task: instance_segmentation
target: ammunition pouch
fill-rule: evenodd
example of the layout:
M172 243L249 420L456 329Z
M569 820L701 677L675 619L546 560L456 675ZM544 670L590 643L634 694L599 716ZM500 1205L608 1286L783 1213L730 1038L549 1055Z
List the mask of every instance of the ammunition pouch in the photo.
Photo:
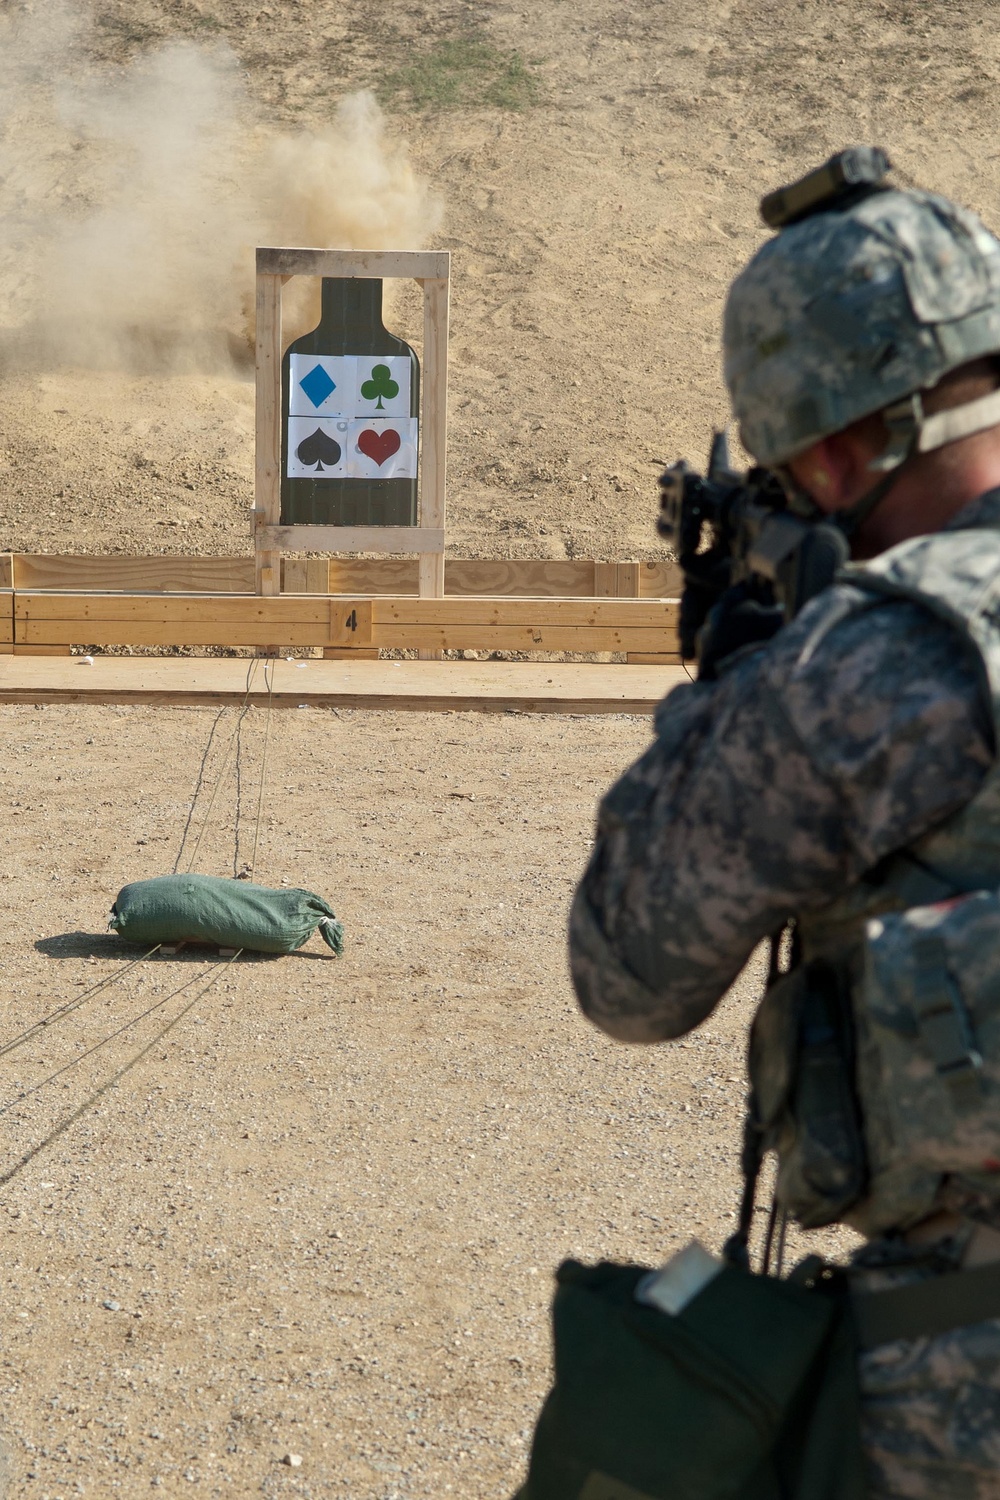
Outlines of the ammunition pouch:
M988 1198L1000 1202L1000 892L983 890L867 920L859 1003L868 1033L861 1076L867 1093L878 1093L886 1123L886 1140L877 1143L876 1170L888 1174L905 1166L968 1183Z
M756 1125L762 1150L774 1149L778 1155L777 1202L807 1229L834 1223L863 1195L867 1180L867 1162L861 1117L855 1086L854 1036L848 975L843 968L819 958L799 966L770 984L755 1019L750 1038L749 1066Z
M559 1268L553 1309L555 1380L535 1430L528 1477L516 1500L863 1500L866 1490L861 1448L854 1338L841 1278L818 1278L810 1286L725 1268L674 1316L635 1301L643 1268L603 1264L589 1268L570 1260Z

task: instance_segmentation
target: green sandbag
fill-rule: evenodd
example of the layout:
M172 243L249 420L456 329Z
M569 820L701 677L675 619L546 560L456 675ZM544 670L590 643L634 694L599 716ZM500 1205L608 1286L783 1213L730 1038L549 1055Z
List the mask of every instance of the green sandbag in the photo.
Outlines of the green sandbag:
M336 955L343 951L343 929L329 905L321 897L302 889L273 889L239 880L191 874L163 876L126 885L117 895L108 925L126 941L143 945L188 941L210 943L222 947L272 953L289 953L302 947L317 929Z

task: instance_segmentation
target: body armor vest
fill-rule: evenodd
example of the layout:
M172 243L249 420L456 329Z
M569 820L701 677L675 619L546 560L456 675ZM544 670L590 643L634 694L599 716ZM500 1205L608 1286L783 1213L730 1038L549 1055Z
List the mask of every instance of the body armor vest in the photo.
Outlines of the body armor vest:
M909 1226L942 1207L1000 1223L1000 763L995 761L972 801L907 847L892 855L836 902L796 922L796 962L766 992L751 1033L750 1062L756 1124L763 1146L778 1151L778 1200L806 1228L842 1220L870 1236ZM948 623L980 662L983 695L992 713L995 745L1000 746L1000 522L913 538L869 563L847 567L839 578L854 588L816 627L819 636L844 616L895 599L917 603Z

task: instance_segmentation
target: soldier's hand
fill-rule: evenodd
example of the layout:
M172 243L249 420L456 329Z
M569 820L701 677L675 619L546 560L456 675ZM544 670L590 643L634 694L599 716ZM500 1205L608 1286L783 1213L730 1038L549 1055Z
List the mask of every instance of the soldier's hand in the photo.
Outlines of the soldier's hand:
M698 639L699 680L715 680L721 663L735 652L750 646L766 644L784 624L784 613L779 605L763 602L749 594L744 584L739 584L728 590L709 612Z

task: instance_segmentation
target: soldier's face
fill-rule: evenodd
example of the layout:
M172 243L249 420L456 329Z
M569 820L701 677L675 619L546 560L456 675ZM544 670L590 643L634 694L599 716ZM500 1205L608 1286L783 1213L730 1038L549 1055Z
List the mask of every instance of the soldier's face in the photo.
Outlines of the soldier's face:
M872 478L867 466L874 454L860 436L848 430L823 439L787 462L787 466L798 484L805 490L824 513L830 514L850 506L871 488Z

